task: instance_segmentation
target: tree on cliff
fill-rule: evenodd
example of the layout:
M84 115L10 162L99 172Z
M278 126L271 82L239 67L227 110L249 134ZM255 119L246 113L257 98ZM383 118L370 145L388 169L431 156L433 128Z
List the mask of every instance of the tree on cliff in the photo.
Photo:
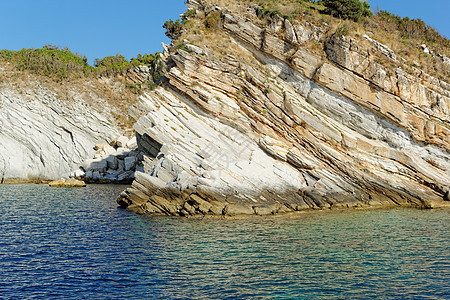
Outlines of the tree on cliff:
M182 24L179 19L174 22L171 18L170 20L165 22L163 26L164 29L166 29L166 31L165 35L170 38L170 39L175 40L181 35L182 29Z
M357 21L363 17L370 16L372 15L372 11L370 9L370 4L366 1L363 2L359 0L324 0L323 4L326 8L325 13L329 14L335 17L346 19L351 19Z

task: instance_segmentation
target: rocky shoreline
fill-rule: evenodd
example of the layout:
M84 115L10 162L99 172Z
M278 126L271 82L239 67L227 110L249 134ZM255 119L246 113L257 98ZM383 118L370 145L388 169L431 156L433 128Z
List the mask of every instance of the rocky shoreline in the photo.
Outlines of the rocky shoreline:
M405 60L392 50L366 34L358 37L341 35L325 36L328 24L319 27L307 22L291 21L276 14L259 18L259 6L220 7L206 1L189 1L187 6L203 18L213 15L218 18L217 43L223 43L223 50L184 39L182 48L177 42L166 46L160 61L164 75L161 85L139 97L138 101L129 108L129 115L136 121L134 125L135 137L130 130L121 136L111 121L79 104L63 110L49 91L40 89L45 101L20 104L29 106L30 127L43 134L26 144L27 157L39 166L37 172L28 175L30 181L37 181L42 175L52 178L62 174L87 183L132 183L117 199L119 206L141 214L195 217L230 217L288 215L318 210L371 209L389 207L450 208L450 85L417 69L412 72ZM0 91L0 105L9 106L9 114L0 119L9 120L20 110L11 91ZM34 105L45 112L45 125L52 120L58 124L52 132L40 128ZM17 155L7 163L0 161L0 178L3 184L13 179L2 176L21 160ZM133 81L148 77L152 71L147 67L133 69ZM75 111L98 120L90 123L85 120L79 124L68 117ZM320 55L305 46L323 41L324 48ZM40 143L43 138L49 149L47 156L39 155ZM0 144L0 153L11 151ZM70 156L70 151L75 151L76 157Z
M207 48L192 45L186 50L169 47L165 54L167 84L145 95L130 110L138 137L137 142L145 152L142 171L136 172L132 186L122 193L117 201L121 206L141 214L185 216L224 216L284 214L298 211L401 206L421 208L448 207L449 202L444 201L450 186L449 126L448 114L450 103L448 85L422 73L420 81L401 70L401 60L389 48L368 37L360 41L346 37L331 37L326 44L326 57L320 57L301 47L299 42L320 38L321 30L304 24L291 24L289 20L273 16L267 27L260 27L256 15L257 6L248 8L244 17L226 8L190 1L189 6L206 15L220 11L223 31L229 35L231 47L239 48L239 56L228 54L221 58ZM376 62L380 56L398 64L397 70L390 70Z

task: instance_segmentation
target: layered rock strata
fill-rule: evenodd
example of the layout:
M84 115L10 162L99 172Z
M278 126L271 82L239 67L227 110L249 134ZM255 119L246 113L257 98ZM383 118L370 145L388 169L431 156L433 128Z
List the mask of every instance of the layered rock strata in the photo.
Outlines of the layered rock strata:
M222 10L222 29L229 34L234 47L239 47L239 54L220 57L205 47L204 52L173 49L167 60L167 85L141 97L139 102L129 110L136 122L138 150L145 152L143 172L136 172L132 187L123 192L117 201L121 206L140 213L190 216L203 215L233 216L238 215L264 215L314 209L361 207L404 206L427 208L450 206L444 199L450 187L449 123L450 93L449 85L423 73L414 76L403 72L397 57L389 48L368 37L359 40L334 36L328 39L325 45L326 57L313 54L300 45L311 39L319 39L323 30L274 18L267 27L226 9L201 5L194 1L188 1L203 12ZM398 63L396 69L388 69L377 62L378 57ZM256 15L254 6L246 11Z
M73 101L64 100L60 98L52 91L36 82L31 82L25 87L14 87L2 85L0 89L0 183L16 180L23 180L53 179L69 176L71 171L77 168L87 158L92 156L95 152L92 146L97 143L109 141L119 134L118 130L107 104L103 102L102 109L98 109L86 103L98 101L92 95L84 98L80 95L75 95Z

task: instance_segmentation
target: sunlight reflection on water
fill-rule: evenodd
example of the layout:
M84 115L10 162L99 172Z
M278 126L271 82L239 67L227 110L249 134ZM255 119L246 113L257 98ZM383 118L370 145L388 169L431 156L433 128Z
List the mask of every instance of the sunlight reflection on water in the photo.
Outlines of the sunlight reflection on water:
M257 218L246 220L194 220L178 218L140 216L117 208L115 199L124 187L91 185L83 189L56 189L41 185L0 185L1 232L0 237L0 298L11 299L33 298L40 299L78 298L97 299L125 298L140 299L158 298L163 299L341 299L345 298L362 299L375 298L380 299L441 299L450 297L450 289L447 283L450 273L449 246L450 210L420 210L406 209L320 213L306 214L296 219L278 218Z

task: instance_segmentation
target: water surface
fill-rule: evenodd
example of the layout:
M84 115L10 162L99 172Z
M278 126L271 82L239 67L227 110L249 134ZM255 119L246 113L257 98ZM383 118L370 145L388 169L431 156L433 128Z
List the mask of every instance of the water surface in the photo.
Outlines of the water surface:
M353 211L306 214L294 219L280 218L257 218L246 220L196 220L177 218L140 216L118 208L115 199L124 186L92 185L80 189L50 188L44 185L0 185L0 299L281 299L450 299L450 236L450 211L401 209L369 211Z

